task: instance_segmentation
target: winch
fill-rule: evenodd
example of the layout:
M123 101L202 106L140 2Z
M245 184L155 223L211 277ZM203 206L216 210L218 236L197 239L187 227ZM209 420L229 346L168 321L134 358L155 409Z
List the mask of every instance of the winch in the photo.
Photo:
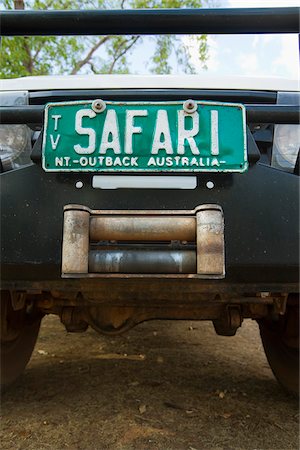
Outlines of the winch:
M192 210L176 211L161 210L157 211L107 210L92 210L87 207L79 205L67 205L64 209L64 223L62 261L62 276L66 278L71 277L93 277L108 274L188 274L192 276L203 278L223 278L225 274L224 235L224 221L222 208L218 205L210 204L204 204Z

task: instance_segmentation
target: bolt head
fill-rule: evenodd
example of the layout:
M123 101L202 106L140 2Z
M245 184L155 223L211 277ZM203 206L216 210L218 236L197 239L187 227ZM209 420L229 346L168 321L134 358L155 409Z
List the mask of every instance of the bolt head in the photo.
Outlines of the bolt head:
M106 108L106 104L103 100L99 99L97 99L93 101L91 106L94 112L99 113L103 112Z
M183 108L185 112L190 113L190 114L195 112L196 111L198 107L197 103L193 100L191 99L187 99L183 104Z

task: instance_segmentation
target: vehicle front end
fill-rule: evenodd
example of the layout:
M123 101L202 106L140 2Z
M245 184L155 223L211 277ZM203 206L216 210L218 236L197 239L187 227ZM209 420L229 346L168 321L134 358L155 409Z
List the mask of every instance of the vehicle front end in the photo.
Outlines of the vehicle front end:
M122 332L143 321L151 319L175 319L212 320L217 334L233 336L246 318L258 320L266 353L276 377L291 393L298 391L299 227L299 100L298 83L293 81L238 78L222 79L194 76L160 76L154 77L101 75L90 77L39 77L2 81L0 138L1 176L2 326L3 384L7 385L17 376L30 357L29 347L34 345L41 317L46 314L57 314L69 332L83 331L89 326L102 333L112 335ZM25 356L20 368L7 363L17 339Z

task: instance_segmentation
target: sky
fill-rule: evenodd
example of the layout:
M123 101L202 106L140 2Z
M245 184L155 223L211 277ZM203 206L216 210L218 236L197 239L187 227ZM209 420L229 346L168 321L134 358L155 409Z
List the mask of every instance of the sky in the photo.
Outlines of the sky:
M234 75L256 77L278 77L295 79L299 79L299 49L298 36L295 34L267 34L263 35L208 35L209 57L206 72L201 66L198 59L196 44L192 37L182 36L184 43L189 45L191 57L193 63L198 73L204 73L208 74L230 76ZM230 8L239 7L277 7L300 6L300 0L216 0L218 7ZM148 65L143 53L137 52L134 59L135 66L138 73L146 73ZM182 73L182 70L173 62L173 74Z
M206 63L207 70L203 69L198 57L198 48L194 38L190 36L181 36L182 41L189 46L192 63L198 74L220 76L276 77L300 80L299 65L299 43L297 34L262 34L260 35L207 35L209 59ZM273 8L277 7L300 6L300 0L203 0L204 6L206 1L215 6L223 8L264 7ZM143 44L137 45L129 58L131 71L137 74L149 74L151 67L148 56L154 52L154 41L149 37L143 37ZM174 55L171 57L172 74L184 74L183 69L178 64Z

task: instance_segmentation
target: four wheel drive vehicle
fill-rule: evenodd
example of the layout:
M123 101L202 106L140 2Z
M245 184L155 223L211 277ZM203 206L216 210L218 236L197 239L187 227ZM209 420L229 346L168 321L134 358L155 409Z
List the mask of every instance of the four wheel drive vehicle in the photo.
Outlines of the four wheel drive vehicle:
M1 148L2 282L1 315L1 382L4 387L13 382L26 366L36 341L42 317L47 314L57 314L69 332L80 332L90 326L101 333L114 336L148 319L211 319L218 334L232 337L245 318L257 319L266 354L275 376L288 391L297 393L299 352L298 329L298 279L299 261L298 246L299 95L297 83L286 80L187 76L176 77L168 76L146 77L121 75L82 77L35 77L2 81L0 141ZM56 13L7 12L2 17L2 34L77 34L87 29L90 34L102 32L118 33L137 33L208 32L233 33L263 31L294 32L298 30L298 8L276 10L225 10L143 11L111 11L76 12L76 29L68 12L62 12L64 28L52 23ZM220 12L229 20L219 20Z

